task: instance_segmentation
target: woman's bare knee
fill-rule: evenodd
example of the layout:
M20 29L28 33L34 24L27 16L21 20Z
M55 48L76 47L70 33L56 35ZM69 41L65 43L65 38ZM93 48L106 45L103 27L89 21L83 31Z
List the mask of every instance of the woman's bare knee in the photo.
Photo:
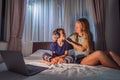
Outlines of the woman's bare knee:
M80 64L84 65L95 66L100 63L99 62L98 60L94 60L86 61L83 60L83 62L82 60Z
M99 57L103 55L105 55L103 51L99 50L97 51L96 51L92 54L95 55L97 57Z
M98 50L93 53L103 53L103 51L99 50Z
M100 59L99 59L102 55L103 57L103 52L101 51L95 51L95 52L89 55L82 60L80 64L89 65L94 65L98 64Z

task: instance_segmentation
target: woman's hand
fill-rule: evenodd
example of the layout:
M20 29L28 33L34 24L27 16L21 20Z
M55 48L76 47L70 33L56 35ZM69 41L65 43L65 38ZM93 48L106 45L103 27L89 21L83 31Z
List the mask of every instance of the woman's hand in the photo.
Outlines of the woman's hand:
M66 39L66 41L70 44L76 49L81 51L85 51L87 49L84 44L80 45L82 44L77 44L73 42Z

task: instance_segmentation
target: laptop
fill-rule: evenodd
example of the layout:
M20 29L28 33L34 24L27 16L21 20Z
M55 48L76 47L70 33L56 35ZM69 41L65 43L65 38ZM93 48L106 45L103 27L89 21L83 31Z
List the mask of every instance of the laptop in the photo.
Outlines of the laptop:
M2 57L4 62L5 62L6 66L9 72L10 71L14 72L27 76L31 76L41 72L42 71L46 70L47 69L49 68L38 66L27 64L25 64L22 53L21 52L11 51L0 51Z

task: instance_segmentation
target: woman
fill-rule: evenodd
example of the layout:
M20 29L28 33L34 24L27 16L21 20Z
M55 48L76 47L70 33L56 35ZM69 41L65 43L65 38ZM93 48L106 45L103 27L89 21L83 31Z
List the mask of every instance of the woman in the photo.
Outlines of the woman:
M48 53L44 53L43 55L43 59L45 63L52 64L68 63L70 63L74 61L72 60L73 58L69 56L68 55L68 44L65 40L66 37L64 29L60 28L56 29L54 32L53 30L52 39L55 41L51 44L50 49L52 51L52 55L51 55Z
M78 19L75 25L75 28L76 32L71 35L68 40L65 40L69 43L74 47L75 54L76 60L76 62L81 64L93 66L100 64L104 65L102 66L118 69L120 69L120 57L116 54L110 51L109 52L107 51L105 52L101 51L97 51L93 52L92 49L93 48L92 45L91 32L90 34L89 24L88 20L84 18L80 18L82 19Z

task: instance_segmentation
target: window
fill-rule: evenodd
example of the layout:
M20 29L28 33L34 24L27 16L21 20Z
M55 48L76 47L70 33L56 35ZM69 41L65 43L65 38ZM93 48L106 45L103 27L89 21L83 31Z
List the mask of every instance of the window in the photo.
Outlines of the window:
M0 41L5 41L6 36L5 33L6 29L5 31L6 28L5 27L5 1L7 0L0 0Z

